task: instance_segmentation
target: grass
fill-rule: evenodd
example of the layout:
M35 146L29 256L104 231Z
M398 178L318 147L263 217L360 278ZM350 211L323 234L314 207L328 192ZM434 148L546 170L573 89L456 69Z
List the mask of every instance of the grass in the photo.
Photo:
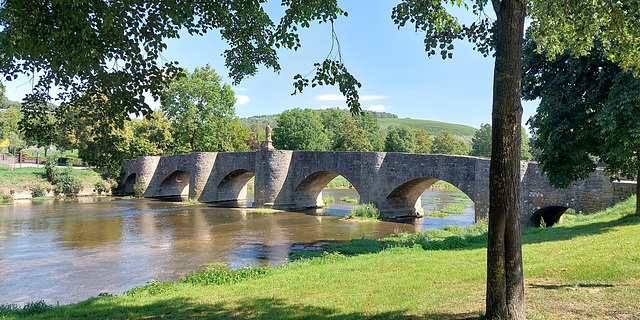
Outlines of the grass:
M336 201L335 202L335 197L331 196L324 196L322 197L324 204L326 204L335 203Z
M43 166L39 167L31 167L15 168L5 165L0 165L0 194L8 195L13 191L14 193L19 192L30 191L35 185L40 185L46 188L52 188L51 184L44 176L45 171ZM101 176L97 172L87 169L72 169L73 174L80 179L83 188L94 188L95 183L102 180Z
M455 202L457 203L448 203L443 206L440 210L437 209L437 205L436 208L435 206L432 212L426 214L427 216L432 217L436 217L441 218L449 216L451 214L462 214L466 213L467 204L463 203L459 203Z
M281 212L281 210L273 209L269 208L265 208L259 207L261 208L249 208L245 211L248 213L268 214L272 214L277 212Z
M361 238L342 244L330 244L318 257L302 259L280 266L231 271L213 266L180 282L163 283L156 281L122 295L103 295L77 304L53 307L40 305L26 310L19 308L0 308L0 319L146 319L167 318L171 319L216 318L239 319L455 319L481 319L484 311L486 272L486 223L467 227L452 227L413 234L400 233L381 240ZM610 209L590 216L575 215L550 228L524 230L522 234L527 317L532 320L563 319L640 319L640 237L640 216L634 215L635 202L633 198Z
M344 218L347 219L374 220L376 221L381 219L380 212L374 204L362 204L351 210L349 214Z
M352 204L357 204L358 202L358 200L354 198L351 198L347 196L344 196L339 199L339 200L341 203Z

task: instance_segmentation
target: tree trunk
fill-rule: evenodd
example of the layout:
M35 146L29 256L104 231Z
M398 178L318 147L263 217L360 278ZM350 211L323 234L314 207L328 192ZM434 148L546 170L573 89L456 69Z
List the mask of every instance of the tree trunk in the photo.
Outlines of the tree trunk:
M486 319L525 319L524 288L523 281L520 220L520 171L521 119L522 115L521 96L522 46L526 4L526 0L492 0L497 17L495 38L496 44L493 96L492 127L492 150L490 168L490 197L487 266Z

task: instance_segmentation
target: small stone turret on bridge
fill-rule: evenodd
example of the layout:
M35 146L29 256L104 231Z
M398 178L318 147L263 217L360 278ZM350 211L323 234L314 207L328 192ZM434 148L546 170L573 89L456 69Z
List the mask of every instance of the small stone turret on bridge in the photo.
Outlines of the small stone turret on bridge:
M266 147L256 152L220 153L199 152L186 155L140 157L126 162L123 171L121 185L125 193L133 193L136 182L143 191L143 197L187 196L201 202L236 201L246 199L248 181L255 176L253 207L275 207L289 209L297 209L322 206L322 190L335 176L342 175L351 183L360 196L360 203L374 203L385 218L394 219L420 217L423 213L419 196L438 179L451 183L471 198L475 205L476 221L486 219L489 213L489 160L485 158L461 156L374 152L329 152L276 150ZM588 214L603 209L635 193L635 184L613 182L599 169L587 179L575 182L568 189L557 189L550 186L536 163L523 161L521 165L522 193L522 224L529 227L537 225L542 217L548 224L556 222L568 207Z

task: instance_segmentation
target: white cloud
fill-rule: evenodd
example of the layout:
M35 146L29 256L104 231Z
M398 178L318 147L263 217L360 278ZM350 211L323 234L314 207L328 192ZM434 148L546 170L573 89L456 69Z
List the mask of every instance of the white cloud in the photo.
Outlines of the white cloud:
M249 103L250 99L248 96L244 95L235 95L236 101L235 105L241 105Z
M316 96L316 100L321 101L344 101L347 99L341 94L324 94L322 95ZM370 101L384 99L385 97L386 96L376 95L361 95L359 98L360 101Z
M367 110L372 111L384 111L386 109L384 105L371 105L371 106L367 108Z

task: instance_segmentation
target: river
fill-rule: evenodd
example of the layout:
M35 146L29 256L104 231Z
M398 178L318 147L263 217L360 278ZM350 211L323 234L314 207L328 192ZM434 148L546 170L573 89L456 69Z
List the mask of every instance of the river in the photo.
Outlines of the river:
M0 304L15 303L19 305L32 301L43 300L50 304L65 304L81 301L104 292L118 294L153 280L177 280L189 272L202 269L211 262L223 262L231 267L276 265L286 262L292 250L316 245L325 241L344 241L359 237L384 237L398 230L413 232L437 228L452 224L469 225L474 221L473 202L467 202L466 214L448 216L444 218L422 218L410 223L380 222L354 222L341 219L354 206L336 203L325 209L302 212L279 212L272 214L252 213L245 209L213 207L207 204L192 205L149 199L100 198L85 197L69 200L15 201L13 205L0 206ZM456 200L461 192L437 191L428 190L422 197L424 212L431 212L434 207ZM338 198L345 196L358 198L354 190L331 190L324 193Z

